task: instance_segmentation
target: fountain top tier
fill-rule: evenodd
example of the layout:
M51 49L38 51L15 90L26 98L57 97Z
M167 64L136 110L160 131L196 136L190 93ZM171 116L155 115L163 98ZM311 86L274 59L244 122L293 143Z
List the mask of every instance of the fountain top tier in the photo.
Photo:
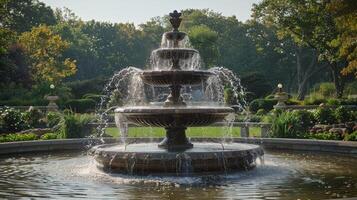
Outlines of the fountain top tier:
M172 41L173 41L173 45L175 49L176 48L178 47L178 42L184 39L186 35L186 33L182 32L181 33L178 29L180 25L182 20L180 17L181 17L181 13L180 13L175 10L173 10L175 11L169 14L170 18L170 20L169 20L173 28L174 29L170 32L166 32L164 35L167 40Z

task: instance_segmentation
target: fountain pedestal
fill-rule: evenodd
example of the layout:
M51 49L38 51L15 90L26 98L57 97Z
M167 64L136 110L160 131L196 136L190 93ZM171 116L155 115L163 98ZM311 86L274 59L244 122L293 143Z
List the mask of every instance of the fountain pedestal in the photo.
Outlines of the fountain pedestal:
M170 150L178 151L179 150L185 150L191 148L193 148L193 145L186 136L185 129L186 131L186 127L174 127L172 128L165 128L166 130L166 136L158 145L158 147Z

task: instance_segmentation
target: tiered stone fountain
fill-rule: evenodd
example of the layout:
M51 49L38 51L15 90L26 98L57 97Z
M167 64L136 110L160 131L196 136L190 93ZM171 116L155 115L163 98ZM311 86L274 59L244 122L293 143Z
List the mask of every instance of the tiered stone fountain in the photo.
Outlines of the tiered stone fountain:
M197 85L202 83L215 74L206 70L185 70L180 67L180 61L191 59L198 51L191 48L180 48L178 43L186 37L186 33L178 31L181 21L181 13L175 11L169 15L173 30L164 34L165 39L174 45L169 48L160 48L154 51L161 60L170 60L171 65L165 70L146 70L140 72L140 76L144 83L155 86L168 86L171 92L162 106L142 106L120 107L115 110L116 117L123 117L128 121L143 126L147 126L162 127L166 129L166 137L157 145L150 143L141 143L125 145L121 144L111 144L96 146L93 151L99 166L112 172L139 174L169 173L180 174L208 173L213 172L224 172L251 168L255 166L255 159L263 154L262 150L258 145L240 144L200 143L192 144L186 136L185 131L187 127L200 126L205 126L217 122L223 121L227 115L234 112L233 108L218 106L189 106L183 99L181 95L181 88L185 85Z

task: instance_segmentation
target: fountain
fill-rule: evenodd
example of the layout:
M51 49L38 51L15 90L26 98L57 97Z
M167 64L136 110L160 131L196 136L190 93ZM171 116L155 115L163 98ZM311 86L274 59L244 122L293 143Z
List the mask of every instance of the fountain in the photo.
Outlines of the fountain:
M96 146L91 150L99 167L112 172L135 174L154 174L156 173L165 174L188 175L200 173L216 173L252 169L255 165L255 160L264 153L258 145L244 144L198 143L192 144L185 134L187 127L196 127L209 125L216 122L224 121L226 117L234 112L233 108L221 106L201 106L191 105L185 101L181 94L181 90L183 86L192 86L205 84L208 79L212 76L218 76L213 71L188 68L182 68L182 63L192 63L192 59L198 55L198 51L192 48L182 47L181 43L187 38L186 33L178 31L182 19L179 17L182 15L175 10L170 16L170 22L173 28L172 31L164 33L163 38L168 45L153 51L159 62L169 64L165 69L160 68L148 70L134 70L136 77L140 77L141 81L148 85L155 86L168 87L170 92L165 102L157 106L150 105L142 106L126 106L115 109L116 121L127 121L138 125L145 126L163 127L166 131L166 136L158 145L153 143L113 144L107 144Z

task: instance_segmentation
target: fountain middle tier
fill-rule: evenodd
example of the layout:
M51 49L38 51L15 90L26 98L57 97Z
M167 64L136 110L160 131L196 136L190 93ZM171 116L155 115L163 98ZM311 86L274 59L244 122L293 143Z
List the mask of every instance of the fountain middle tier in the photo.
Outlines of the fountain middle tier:
M153 126L169 128L172 127L182 127L203 126L211 124L216 122L223 121L227 115L234 112L234 109L227 107L211 107L197 106L175 107L162 107L158 106L156 107L152 106L148 107L142 106L137 106L135 107L121 107L116 109L114 113L119 113L126 118L125 120L132 122L139 125L146 126Z
M115 110L116 121L129 121L136 124L144 126L149 126L164 127L166 130L166 136L161 143L158 144L158 147L172 151L189 149L193 147L193 145L186 136L185 132L187 127L208 125L219 121L223 121L228 114L235 111L229 107L200 107L186 106L182 107L178 106L170 106L168 107L122 107Z

